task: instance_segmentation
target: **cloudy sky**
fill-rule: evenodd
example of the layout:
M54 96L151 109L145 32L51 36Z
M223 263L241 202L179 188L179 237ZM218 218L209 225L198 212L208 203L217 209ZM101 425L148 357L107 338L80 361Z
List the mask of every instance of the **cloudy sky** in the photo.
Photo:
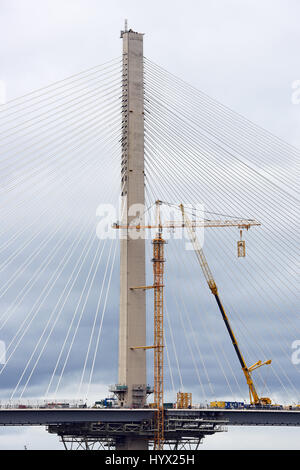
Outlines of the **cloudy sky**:
M34 0L0 0L1 18L1 80L5 82L8 102L55 82L116 58L116 65L121 54L120 32L126 17L132 29L145 33L144 51L147 58L287 142L299 148L300 105L293 101L293 85L299 78L299 5L297 0L253 0L175 1L157 2L113 1L108 4L99 0ZM291 329L281 330L282 321L294 322L299 329L299 321L287 299L288 292L283 286L277 300L276 322L272 316L272 288L257 302L258 308L247 304L250 326L255 335L260 334L259 344L278 364L277 375L284 369L298 391L300 386L299 373L289 359L292 341L299 339ZM95 210L99 202L117 202L119 162L115 158L111 166L103 165L100 174L104 181L116 181L116 192L109 191L101 181L101 192L96 178L91 185L93 171L88 166L85 178L89 178L90 187L83 205L80 197L87 188L78 169L69 172L70 182L75 181L78 195L69 201L66 194L61 215L65 222L51 242L59 242L73 223L77 231L81 223L92 217L91 228L95 225ZM258 209L250 214L252 188L247 175L235 160L226 161L231 177L219 170L227 196L232 198L241 193L239 184L231 176L237 174L244 182L244 195L232 205L211 204L208 209L234 209L234 215L244 214L259 217L267 225L267 216L288 218L290 213L288 196L256 177L257 194L267 193L267 198ZM95 242L87 256L87 262L74 285L66 306L66 314L61 314L45 352L44 360L38 366L29 383L27 396L43 397L57 358L53 345L63 343L75 303L86 278L92 279L93 273L88 270L94 259ZM104 322L92 391L93 397L106 394L105 385L117 381L117 348L110 349L111 341L117 342L118 276L114 271L110 300ZM203 448L299 448L299 430L257 430L235 430L206 441ZM29 357L74 265L73 260L40 309L24 347L17 348L11 368L7 367L1 378L1 398L7 398L16 385L24 364L23 357ZM249 288L251 298L256 300L256 284L264 283L266 272L269 281L275 275L291 273L294 255L292 246L286 253L274 254L274 264L279 263L284 268L267 266L267 258L262 247L259 263L251 255L261 243L271 255L277 238L267 227L260 240L256 233L249 237L249 276L253 277L253 289ZM63 391L66 397L71 396L73 382L80 380L81 369L77 363L77 357L84 357L99 293L92 287L86 310L91 313L82 317L74 344L67 366ZM229 374L229 380L235 382L231 397L220 367L214 367L214 360L206 343L207 337L199 333L202 356L211 373L215 397L244 398L243 380L237 366ZM39 430L7 430L0 430L0 448L58 448L57 439ZM65 252L63 245L56 257L7 322L2 336L8 343L22 323L25 311L29 311ZM230 282L238 282L242 268L238 267L236 261L228 261L232 269L241 269L231 278L221 275L228 263L219 264L213 255L218 246L213 240L206 244L217 279L221 281L227 304L236 309L236 302L243 303L245 288L233 293L230 289ZM223 335L224 329L210 298L205 298L205 287L201 296L210 332L214 328L214 340L229 353L229 362L234 361L231 345ZM40 217L41 207L29 195L25 199L28 213L17 212L26 226L33 220L32 233L42 230L47 233L49 223L54 223L47 215ZM204 400L194 382L195 371L185 345L180 344L178 351L185 386L193 391L196 400ZM7 311L32 274L38 262L38 257L2 299L2 306ZM48 188L50 195L46 207L54 221L57 202L54 192L53 173L44 172L40 190ZM289 156L286 162L273 162L270 151L267 169L272 170L287 166L285 170L291 181L295 175L295 156ZM234 321L252 363L256 361L254 347L237 315ZM14 274L34 248L34 240L23 257L15 257L4 273L3 281ZM183 268L180 273L176 267L176 252L170 260L169 278L177 287L187 275ZM9 208L12 212L7 229L1 240L5 245L13 235L16 199L11 198ZM270 373L260 381L267 380L277 399L283 400L284 392ZM148 155L149 176L158 177L156 190L168 200L168 193L157 175ZM108 243L96 275L102 280L110 254ZM295 236L290 223L283 223L277 229L286 240ZM182 318L178 313L173 319L174 336L180 337ZM112 133L109 137L109 152L101 148L107 164L113 151ZM192 296L183 304L193 313L198 298ZM13 256L19 245L27 240L25 236L11 246L6 256ZM199 190L213 197L208 176ZM80 255L89 235L85 232L77 247L76 258ZM226 237L226 251L236 240L236 233ZM170 294L168 311L176 311L175 297ZM174 375L175 387L181 387L173 356ZM167 399L172 400L171 376L168 376ZM189 278L191 291L197 291L196 279ZM194 319L194 327L201 329L203 318ZM295 401L300 399L286 382L288 390ZM7 181L14 181L16 175L12 170ZM181 184L173 177L174 191ZM147 128L155 130L154 123L149 120ZM266 329L274 321L273 333ZM39 219L39 228L35 226L34 216ZM244 202L243 210L238 213L239 204ZM59 167L54 169L56 179L59 175ZM258 164L257 155L253 155L253 163ZM178 152L185 146L179 141ZM283 355L280 341L286 346ZM149 96L156 91L148 88ZM218 153L213 157L217 166ZM171 343L172 338L168 332L167 340ZM42 242L42 232L36 241ZM195 354L200 350L195 342ZM207 399L211 398L207 384ZM5 157L6 147L0 157ZM19 154L20 161L26 156Z

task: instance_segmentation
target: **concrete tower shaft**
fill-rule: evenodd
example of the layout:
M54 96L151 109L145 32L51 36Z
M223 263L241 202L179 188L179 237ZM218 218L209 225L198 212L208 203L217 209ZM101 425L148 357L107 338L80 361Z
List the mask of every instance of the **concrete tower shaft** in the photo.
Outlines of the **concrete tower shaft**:
M119 379L120 389L118 394L121 405L129 407L140 407L145 404L146 396L146 351L142 349L130 349L135 347L146 346L146 312L145 291L141 289L131 290L132 286L145 286L145 241L142 234L140 239L133 239L132 231L128 230L122 234L120 245L120 313L119 338ZM140 208L141 219L143 223L143 215L145 198L144 193L144 97L143 74L143 35L130 30L120 33L123 40L123 121L122 184L123 224L128 225L138 214L135 209Z

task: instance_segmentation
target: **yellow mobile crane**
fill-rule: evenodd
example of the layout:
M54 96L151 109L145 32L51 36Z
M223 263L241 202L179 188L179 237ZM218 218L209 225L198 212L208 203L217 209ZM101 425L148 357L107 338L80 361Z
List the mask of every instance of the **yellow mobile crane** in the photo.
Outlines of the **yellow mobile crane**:
M182 215L182 226L186 227L198 259L201 268L208 285L212 293L215 297L217 303L223 319L229 334L240 363L249 388L250 402L251 404L260 405L267 405L271 404L271 399L267 397L259 397L252 379L251 373L256 369L264 365L272 364L270 359L264 362L258 361L250 367L247 366L241 352L238 344L219 296L218 289L202 249L199 243L195 232L193 229L193 225L186 213L182 204L181 203L180 208Z

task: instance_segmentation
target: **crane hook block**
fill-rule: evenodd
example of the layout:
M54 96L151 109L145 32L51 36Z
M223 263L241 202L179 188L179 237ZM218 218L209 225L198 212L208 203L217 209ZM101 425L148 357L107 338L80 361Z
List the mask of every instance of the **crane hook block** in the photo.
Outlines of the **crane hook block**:
M245 241L243 240L239 240L237 243L237 253L238 257L244 257L246 256L246 252Z
M242 234L243 234L242 230L240 230L240 239L237 243L237 256L240 257L245 257L246 255L246 251L245 242L242 238Z

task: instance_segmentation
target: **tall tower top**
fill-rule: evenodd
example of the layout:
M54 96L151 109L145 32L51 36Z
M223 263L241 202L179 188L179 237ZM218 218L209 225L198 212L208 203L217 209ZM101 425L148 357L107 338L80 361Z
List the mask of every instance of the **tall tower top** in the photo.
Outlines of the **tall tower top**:
M139 33L135 31L134 31L131 29L128 30L128 21L129 20L125 19L124 26L124 30L121 31L120 37L123 38L123 35L126 33L142 34L144 33Z

